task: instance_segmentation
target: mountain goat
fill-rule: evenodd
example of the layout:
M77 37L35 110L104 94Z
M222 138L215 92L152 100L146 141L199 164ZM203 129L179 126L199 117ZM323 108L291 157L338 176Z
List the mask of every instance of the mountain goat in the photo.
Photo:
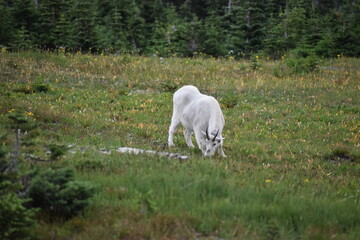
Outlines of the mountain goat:
M197 144L202 152L203 156L210 157L214 155L217 150L222 157L226 157L222 148L223 141L222 132L225 122L221 109L217 100L213 97L202 94L199 91L196 87L188 85L181 88L174 93L173 100L173 113L170 127L169 128L169 133L168 142L169 146L174 146L173 139L173 135L180 123L185 127L184 134L186 144L190 147L194 147L191 138L192 133L194 133Z

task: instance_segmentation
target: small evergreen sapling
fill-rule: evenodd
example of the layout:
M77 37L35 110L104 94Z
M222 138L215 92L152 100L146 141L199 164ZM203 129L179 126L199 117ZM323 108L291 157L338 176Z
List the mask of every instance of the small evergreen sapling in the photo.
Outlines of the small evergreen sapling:
M26 208L26 203L28 200L22 197L17 194L21 189L22 187L19 180L19 173L14 171L8 172L10 162L7 160L8 150L2 145L0 145L0 227L0 239L5 240L9 239L13 240L20 239L30 239L31 233L31 227L35 224L34 215L36 209Z
M48 169L38 173L31 181L28 194L32 200L31 205L40 209L51 218L60 219L67 219L78 214L90 203L90 199L94 193L94 187L90 184L86 182L74 181L74 168L63 168L58 170Z

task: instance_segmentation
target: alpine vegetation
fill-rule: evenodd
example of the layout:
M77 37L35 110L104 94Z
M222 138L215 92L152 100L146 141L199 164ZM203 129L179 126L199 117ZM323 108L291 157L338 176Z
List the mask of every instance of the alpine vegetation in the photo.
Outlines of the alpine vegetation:
M222 157L226 157L222 148L223 141L222 132L225 122L220 106L216 99L213 97L202 94L200 92L196 87L189 85L182 87L174 93L173 100L173 113L170 127L169 128L169 133L168 142L169 146L174 146L173 139L173 135L180 123L185 127L184 134L187 145L192 148L194 147L190 136L195 133L195 138L199 148L202 152L203 156L210 157L214 155L217 150Z

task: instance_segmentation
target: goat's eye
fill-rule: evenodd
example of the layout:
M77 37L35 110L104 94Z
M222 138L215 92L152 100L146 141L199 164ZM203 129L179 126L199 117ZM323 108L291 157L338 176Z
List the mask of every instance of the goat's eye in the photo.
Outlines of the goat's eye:
M216 143L213 143L213 146L216 146Z

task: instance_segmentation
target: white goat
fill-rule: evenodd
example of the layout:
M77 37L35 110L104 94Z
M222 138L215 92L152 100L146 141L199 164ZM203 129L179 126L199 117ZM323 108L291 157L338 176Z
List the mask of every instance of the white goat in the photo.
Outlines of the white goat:
M173 97L173 112L171 124L169 128L169 133L168 142L169 146L174 146L173 139L173 135L180 123L185 127L184 134L186 142L189 147L194 147L191 138L192 133L194 132L197 144L204 156L210 157L214 155L216 150L217 150L222 157L226 157L222 148L223 141L222 132L225 122L221 109L217 100L213 97L202 94L199 91L196 87L188 85L183 87L176 91Z

